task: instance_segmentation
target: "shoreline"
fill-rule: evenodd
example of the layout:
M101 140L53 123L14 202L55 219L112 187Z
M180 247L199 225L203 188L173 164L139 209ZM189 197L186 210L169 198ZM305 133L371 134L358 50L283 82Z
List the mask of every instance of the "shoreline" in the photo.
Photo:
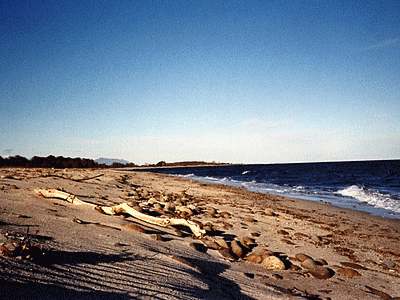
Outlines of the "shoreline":
M366 213L311 201L251 192L239 187L205 183L165 174L106 169L81 170L21 169L0 169L1 245L7 241L6 235L23 235L28 225L32 235L39 229L38 237L32 236L32 240L50 249L53 257L62 257L50 266L0 255L3 271L1 292L17 291L28 293L33 287L50 294L56 291L67 296L104 297L150 299L156 297L160 299L286 299L290 297L305 299L307 293L314 295L319 299L381 299L379 292L395 297L400 297L400 220L374 216ZM126 216L111 216L103 215L94 210L71 204L59 199L43 199L34 194L34 188L61 188L83 200L99 205L112 205L134 201L140 204L148 203L150 198L134 199L137 191L146 190L158 201L161 190L164 196L188 199L185 207L194 207L195 214L187 218L213 229L201 239L195 239L187 231L183 237L176 236L173 228L158 228ZM233 244L246 237L255 240L249 248L247 256L230 258L224 257L221 251L212 248L210 241L225 240L233 250ZM328 279L318 279L296 258L300 254L306 254L315 260L324 259L330 274ZM260 251L269 251L286 264L284 269L267 269L265 265L248 261L247 257ZM127 230L131 224L141 226L145 232ZM160 235L165 241L152 239ZM209 213L212 208L218 213L213 215ZM76 219L82 220L87 223L76 223ZM101 284L96 280L102 276Z
M227 175L224 179L220 176L206 175L205 173L210 174L213 172L199 172L204 175L198 175L195 171L195 167L187 166L189 167L181 166L181 167L165 167L145 169L130 169L132 171L149 172L174 175L202 182L214 184L220 184L239 187L243 187L250 192L256 192L298 199L327 204L346 209L351 209L366 212L372 215L393 219L400 219L399 203L393 203L398 197L398 193L394 190L390 192L395 194L386 194L377 189L370 190L364 189L364 185L353 183L347 186L330 186L321 182L322 185L308 186L307 182L302 183L299 177L297 185L301 188L306 187L304 191L299 191L290 185L287 187L281 181L280 186L270 187L268 182L259 182L256 180L243 177L241 180L236 173L234 180ZM245 165L229 165L221 167L233 167L262 166L260 165ZM180 168L184 168L190 171L179 171ZM341 193L353 193L354 195L344 195ZM209 166L199 166L204 167L210 170ZM170 168L177 171L168 171ZM319 163L311 163L311 165L315 165ZM278 166L283 164L274 164ZM382 160L377 161L382 162Z

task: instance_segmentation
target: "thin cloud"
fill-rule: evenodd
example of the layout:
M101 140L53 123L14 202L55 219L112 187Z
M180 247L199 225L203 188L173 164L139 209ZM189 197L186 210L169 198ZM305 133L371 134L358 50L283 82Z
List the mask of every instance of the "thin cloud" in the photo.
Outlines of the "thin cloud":
M361 50L365 51L370 50L381 48L393 45L399 42L400 40L399 38L393 38L395 39L390 39L382 41L372 45L362 48Z

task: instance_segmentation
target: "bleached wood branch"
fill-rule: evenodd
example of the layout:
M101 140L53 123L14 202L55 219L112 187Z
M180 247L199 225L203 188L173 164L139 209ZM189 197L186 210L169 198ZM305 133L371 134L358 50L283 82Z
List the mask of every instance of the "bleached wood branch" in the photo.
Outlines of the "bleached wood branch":
M205 230L201 229L199 225L192 221L183 219L165 218L160 218L147 215L140 212L136 210L131 207L126 203L121 204L113 206L100 206L80 200L75 196L69 193L61 191L54 189L35 189L35 193L46 198L57 198L65 200L75 205L86 205L101 211L108 215L112 215L120 213L126 213L130 215L135 218L142 220L146 222L164 227L172 225L180 225L184 226L189 227L195 236L199 237L205 235Z

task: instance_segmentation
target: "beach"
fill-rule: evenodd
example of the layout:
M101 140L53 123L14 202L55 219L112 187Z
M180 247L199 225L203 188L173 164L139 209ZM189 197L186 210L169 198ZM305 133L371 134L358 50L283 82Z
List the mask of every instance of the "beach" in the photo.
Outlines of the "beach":
M393 299L400 296L400 220L378 217L362 212L309 201L247 191L242 188L205 183L169 175L111 169L43 169L1 168L0 173L0 239L1 293L11 299L37 298L44 299L292 299ZM112 215L99 212L95 207L114 207L124 203L143 214L162 219L184 219L204 233L198 234L186 226L160 226L114 210ZM45 196L37 191L59 190L71 196L67 199ZM16 248L15 243L27 245L25 253Z

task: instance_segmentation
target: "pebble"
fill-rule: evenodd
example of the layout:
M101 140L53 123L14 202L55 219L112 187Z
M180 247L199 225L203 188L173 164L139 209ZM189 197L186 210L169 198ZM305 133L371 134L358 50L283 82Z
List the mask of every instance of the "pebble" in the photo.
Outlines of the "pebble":
M325 267L323 266L319 266L317 265L315 266L309 270L309 272L314 278L321 279L327 279L333 276L331 275L330 271Z
M315 260L315 262L320 264L323 265L328 265L328 262L327 264L326 260L320 258L320 259Z
M213 215L217 214L217 213L216 209L212 207L208 207L207 209L209 213L209 214Z
M257 222L257 220L253 219L255 218L249 217L245 217L244 220L246 222Z
M152 197L152 198L149 199L148 202L150 205L154 205L154 204L158 203L157 199L156 199Z
M350 262L341 262L342 265L346 267L354 269L366 270L368 269L358 264Z
M234 261L236 260L233 256L228 249L219 249L218 251L221 256L230 261Z
M360 273L359 273L355 270L347 268L343 269L340 269L336 271L337 273L350 277L356 277L361 276Z
M228 218L232 215L228 212L220 212L220 217L224 218Z
M297 266L298 265L291 264L290 266L290 270L294 271L298 271L301 270L301 267Z
M299 253L294 256L298 259L298 260L302 262L307 259L312 259L311 257L307 255L302 253Z
M240 246L244 248L248 251L250 250L250 246L244 241L242 240L244 239L238 239L238 241L240 245Z
M274 255L274 252L270 250L263 248L261 250L260 248L257 252L257 254L262 255L270 256Z
M267 208L264 212L264 215L267 216L275 216L276 214L270 210L268 209Z
M285 270L285 265L278 257L274 256L269 256L265 258L261 263L264 267L270 270Z
M280 234L285 235L289 235L289 232L286 231L282 229L280 230L278 230L277 233Z
M391 269L395 268L396 264L396 263L390 260L387 260L383 262L383 265L388 268Z
M203 228L205 230L208 232L214 231L213 230L213 229L212 225L204 225Z
M243 258L243 250L242 248L237 241L233 240L231 243L231 246L232 252L240 258Z
M136 201L127 201L127 205L131 207L138 207L138 205Z
M166 202L164 206L164 211L168 211L173 212L175 210L175 206L174 204L170 202Z
M293 234L297 237L301 237L310 238L310 236L306 234L299 232L297 232Z
M254 244L255 242L256 241L252 238L248 237L244 237L240 240L246 243L247 244Z
M158 241L165 241L165 239L159 234L151 234L150 237L155 240Z
M226 241L222 239L216 239L215 241L220 247L225 248L229 248L229 247Z
M162 208L162 206L158 203L154 203L153 208L155 210L161 210Z
M255 254L252 254L248 255L245 259L246 261L257 264L262 262L265 257L261 256L263 255Z
M185 213L190 216L193 216L194 213L193 212L191 209L185 206L181 206L176 209L182 213Z
M221 248L220 247L216 242L208 240L202 240L205 245L209 248L217 250Z
M317 265L313 259L309 258L308 258L303 261L302 261L301 265L302 267L307 269L311 269L316 266L317 266Z

